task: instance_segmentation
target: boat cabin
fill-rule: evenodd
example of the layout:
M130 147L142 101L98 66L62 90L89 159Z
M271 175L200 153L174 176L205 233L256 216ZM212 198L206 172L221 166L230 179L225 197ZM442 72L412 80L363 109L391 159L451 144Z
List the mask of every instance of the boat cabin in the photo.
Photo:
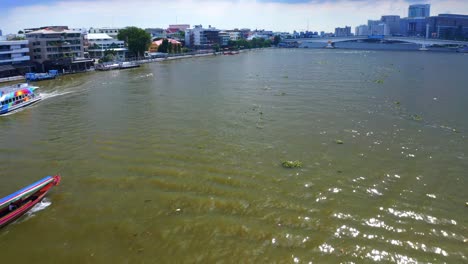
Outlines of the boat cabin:
M12 104L17 104L23 102L30 100L29 99L34 97L34 94L21 94L21 95L8 99L5 100L0 102L0 106L8 105L14 103Z

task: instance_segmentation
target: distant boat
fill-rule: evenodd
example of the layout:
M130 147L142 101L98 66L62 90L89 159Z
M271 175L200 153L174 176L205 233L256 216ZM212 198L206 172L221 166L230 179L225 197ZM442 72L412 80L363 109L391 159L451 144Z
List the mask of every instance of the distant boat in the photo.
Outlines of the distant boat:
M224 54L222 55L236 55L240 53L239 51L227 51L222 53Z
M61 177L58 175L54 176L48 176L16 192L1 199L0 200L0 228L5 226L10 223L14 221L23 215L44 198L47 193L52 187L57 185L60 183Z
M6 114L6 113L14 111L32 104L37 102L41 100L41 96L34 91L39 88L25 83L15 85L3 87L0 88L0 115Z
M140 64L139 64L135 62L123 62L119 64L119 68L122 69L126 69L140 67Z
M457 49L457 52L462 53L468 53L468 45L466 45Z
M119 69L119 63L102 63L100 64L96 64L95 66L95 70L102 71L106 71L110 70Z
M135 62L121 62L119 63L115 62L113 63L105 63L97 64L95 67L96 70L102 71L113 70L122 69L126 69L140 67L140 64L139 64Z
M56 70L49 70L49 72L47 73L26 73L25 76L26 80L29 81L38 81L51 79L55 79L58 75L58 71Z

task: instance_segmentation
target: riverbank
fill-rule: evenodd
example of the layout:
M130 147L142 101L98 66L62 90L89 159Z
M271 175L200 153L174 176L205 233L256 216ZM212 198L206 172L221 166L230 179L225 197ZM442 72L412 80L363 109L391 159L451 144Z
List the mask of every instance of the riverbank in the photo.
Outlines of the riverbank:
M21 80L25 80L25 77L23 76L14 76L10 77L0 78L0 83L13 82Z
M195 53L179 55L178 54L170 55L166 56L168 57L158 58L148 59L136 60L132 61L141 64L166 61L184 59L195 58L200 57L215 56L224 55L223 52L208 52L206 53ZM12 77L0 78L0 83L5 83L21 81L25 80L25 76L14 76ZM94 66L93 68L83 71L65 72L60 75L67 75L71 74L91 72L95 71L95 70ZM248 51L263 49L267 49L265 48L256 48L258 49L239 50L240 54Z

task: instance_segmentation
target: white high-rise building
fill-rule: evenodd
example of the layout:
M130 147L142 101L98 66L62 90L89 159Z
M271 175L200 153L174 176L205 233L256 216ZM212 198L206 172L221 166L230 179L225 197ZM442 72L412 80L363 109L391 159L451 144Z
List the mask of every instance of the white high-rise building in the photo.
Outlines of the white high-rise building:
M209 28L203 28L202 25L197 25L192 29L186 29L185 34L185 45L191 47L191 46L200 47L210 47L215 44L221 44L219 33L221 31L213 27L209 26Z
M365 36L369 35L369 27L366 25L360 25L355 28L355 35L358 36Z

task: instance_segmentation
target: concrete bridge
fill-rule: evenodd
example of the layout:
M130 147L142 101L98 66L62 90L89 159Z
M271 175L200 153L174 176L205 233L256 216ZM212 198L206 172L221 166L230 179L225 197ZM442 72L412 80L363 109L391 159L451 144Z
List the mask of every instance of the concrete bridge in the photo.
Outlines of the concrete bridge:
M443 40L441 39L420 38L406 37L401 37L387 36L380 38L376 37L360 36L351 36L347 37L328 37L310 38L288 39L282 41L288 43L296 42L300 45L304 43L323 43L328 45L324 46L328 48L333 48L335 43L342 42L364 40L370 40L368 39L387 41L395 41L408 43L412 43L416 44L421 45L421 50L427 50L426 46L437 45L468 45L468 41Z

